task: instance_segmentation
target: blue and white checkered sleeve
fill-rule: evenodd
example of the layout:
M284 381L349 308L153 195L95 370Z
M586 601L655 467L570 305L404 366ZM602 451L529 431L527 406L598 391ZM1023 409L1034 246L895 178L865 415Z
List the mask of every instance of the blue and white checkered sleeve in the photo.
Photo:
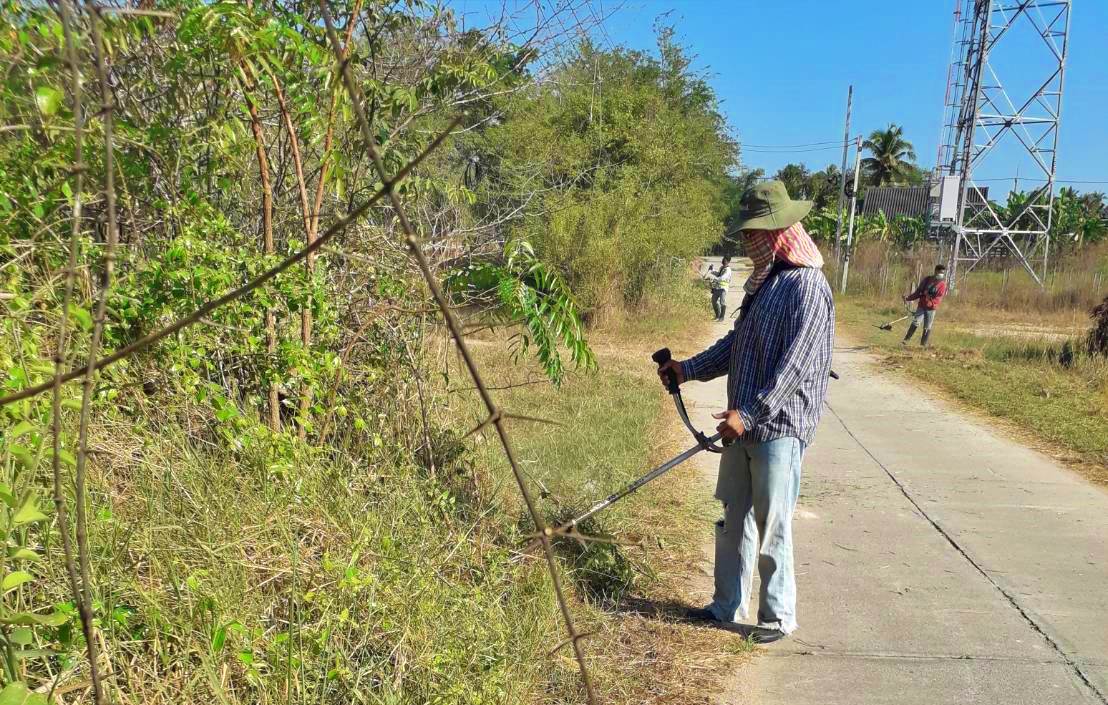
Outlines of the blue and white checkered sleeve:
M733 330L726 335L706 350L682 363L682 372L685 380L708 381L728 373L734 332Z
M769 376L768 383L756 392L751 400L737 409L745 427L749 429L767 423L776 416L793 396L805 379L812 375L815 361L821 359L830 359L831 338L828 331L833 324L833 305L828 294L825 298L812 284L805 286L798 306L773 313L778 325L782 326L783 350Z

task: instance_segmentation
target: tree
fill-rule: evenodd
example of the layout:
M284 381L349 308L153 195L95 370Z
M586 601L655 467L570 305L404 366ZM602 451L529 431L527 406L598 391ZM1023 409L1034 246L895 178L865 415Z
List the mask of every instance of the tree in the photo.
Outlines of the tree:
M806 165L790 163L780 169L773 178L784 183L790 196L795 199L813 200L817 209L825 207L836 201L840 177L840 170L834 165L829 165L820 171L810 172Z
M672 30L659 28L657 56L623 48L604 50L585 39L574 52L550 68L550 79L504 98L499 105L500 125L466 138L488 170L475 195L491 214L503 214L489 236L531 242L537 260L564 276L593 320L602 317L605 309L637 304L649 287L657 287L676 262L701 253L719 239L727 215L737 154L713 92L703 77L689 69L688 52L674 41Z
M837 203L841 174L840 170L835 164L831 164L822 170L812 173L809 180L809 198L814 201L815 208L820 209L828 207L835 207Z
M811 196L811 174L804 164L794 164L790 163L780 169L773 178L784 183L791 198L808 200Z
M1100 241L1104 237L1106 230L1104 216L1103 194L1095 192L1080 195L1071 187L1062 187L1054 200L1052 227L1052 235L1063 245L1069 241L1078 248L1087 243Z
M862 166L865 172L867 184L878 186L910 182L916 157L913 145L904 139L902 127L891 123L886 130L874 130L863 144L863 149L873 155L862 159Z

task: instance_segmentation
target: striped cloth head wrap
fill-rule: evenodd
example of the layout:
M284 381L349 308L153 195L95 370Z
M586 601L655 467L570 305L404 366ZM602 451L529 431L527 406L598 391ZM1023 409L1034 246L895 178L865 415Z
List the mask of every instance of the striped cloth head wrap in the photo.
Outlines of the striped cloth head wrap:
M783 260L794 266L818 268L823 266L824 261L817 247L799 221L788 228L774 231L764 230L744 231L743 236L745 253L752 259L754 270L743 287L746 292L752 294L758 289L768 276L775 260Z

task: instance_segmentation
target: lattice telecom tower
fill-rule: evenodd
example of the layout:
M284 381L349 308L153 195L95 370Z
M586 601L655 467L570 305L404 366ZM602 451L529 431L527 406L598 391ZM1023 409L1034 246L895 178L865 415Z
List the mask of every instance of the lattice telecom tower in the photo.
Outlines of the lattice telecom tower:
M953 236L949 276L953 286L961 268L967 273L983 260L1008 252L1041 284L1047 268L1059 130L1071 8L1071 0L956 0L954 41L945 102L946 117L938 157L940 213L946 214ZM1017 195L1004 200L1003 182L1011 182ZM1033 185L1024 195L1019 195L1020 174L1025 183Z

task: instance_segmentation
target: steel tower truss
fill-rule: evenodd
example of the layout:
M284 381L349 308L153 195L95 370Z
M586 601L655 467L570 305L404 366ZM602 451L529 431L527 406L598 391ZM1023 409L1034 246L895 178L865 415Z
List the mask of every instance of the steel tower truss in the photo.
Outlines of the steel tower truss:
M957 0L955 36L946 97L946 118L937 163L940 173L959 177L959 198L949 276L953 286L961 268L966 274L986 258L1009 252L1041 285L1047 268L1064 76L1072 0ZM1030 167L1022 176L1035 185L1024 202L1001 207L989 201L987 186L975 179L975 173L990 176L1000 167L1010 170L1014 151L1018 152L1016 159ZM1005 55L1006 42L1023 41ZM1006 84L1002 79L1009 76L1018 79L1020 85ZM1014 54L1019 61L1005 63L1004 58Z

